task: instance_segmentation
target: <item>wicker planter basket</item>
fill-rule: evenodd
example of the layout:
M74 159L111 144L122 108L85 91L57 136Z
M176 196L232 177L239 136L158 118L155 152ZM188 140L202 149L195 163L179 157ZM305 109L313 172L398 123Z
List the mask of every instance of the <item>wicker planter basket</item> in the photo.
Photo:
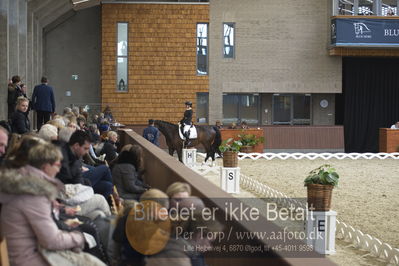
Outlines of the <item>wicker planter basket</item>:
M253 146L242 146L240 150L240 152L245 153L252 153L254 148Z
M238 165L238 154L237 152L227 151L223 153L223 167L237 167Z
M308 204L308 208L313 207L312 211L329 211L331 207L332 189L333 191L334 186L330 185L312 184L308 184L307 186Z

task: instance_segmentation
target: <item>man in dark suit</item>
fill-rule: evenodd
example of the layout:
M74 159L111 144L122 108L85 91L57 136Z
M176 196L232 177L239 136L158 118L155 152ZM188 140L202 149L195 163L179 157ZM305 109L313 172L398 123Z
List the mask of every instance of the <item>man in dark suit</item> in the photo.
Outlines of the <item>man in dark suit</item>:
M37 130L40 130L41 126L50 120L50 116L55 110L55 104L54 95L52 87L47 85L48 81L46 77L42 77L41 82L42 84L35 86L32 96L32 100L33 108L37 113Z

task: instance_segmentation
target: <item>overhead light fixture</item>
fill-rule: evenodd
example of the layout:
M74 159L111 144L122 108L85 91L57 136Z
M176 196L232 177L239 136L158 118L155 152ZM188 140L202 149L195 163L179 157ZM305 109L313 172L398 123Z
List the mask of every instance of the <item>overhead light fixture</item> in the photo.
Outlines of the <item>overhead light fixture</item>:
M91 0L82 0L74 1L72 0L72 3L75 5L90 1Z

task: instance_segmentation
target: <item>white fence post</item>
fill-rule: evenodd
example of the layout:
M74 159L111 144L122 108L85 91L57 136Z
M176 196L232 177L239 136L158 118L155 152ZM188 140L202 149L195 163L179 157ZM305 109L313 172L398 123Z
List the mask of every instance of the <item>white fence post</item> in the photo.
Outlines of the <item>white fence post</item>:
M220 185L223 190L229 193L235 193L239 194L240 192L240 169L239 167L233 168L229 168L223 167L221 168L220 179Z
M183 163L187 166L191 168L195 166L196 164L196 154L197 150L195 149L183 149Z

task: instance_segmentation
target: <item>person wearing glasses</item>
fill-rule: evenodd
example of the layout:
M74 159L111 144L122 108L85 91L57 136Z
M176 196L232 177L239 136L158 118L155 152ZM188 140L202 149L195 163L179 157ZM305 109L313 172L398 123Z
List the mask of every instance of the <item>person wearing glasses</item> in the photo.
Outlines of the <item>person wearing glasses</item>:
M68 232L60 230L57 226L52 217L53 205L53 201L57 196L62 185L54 176L60 171L62 155L59 149L51 143L38 143L29 150L28 155L28 165L17 169L6 169L0 172L0 177L2 184L0 188L0 203L2 204L1 217L1 226L3 236L7 239L8 251L11 265L47 265L37 246L51 250L83 250L85 243L85 237L81 232L75 231Z

